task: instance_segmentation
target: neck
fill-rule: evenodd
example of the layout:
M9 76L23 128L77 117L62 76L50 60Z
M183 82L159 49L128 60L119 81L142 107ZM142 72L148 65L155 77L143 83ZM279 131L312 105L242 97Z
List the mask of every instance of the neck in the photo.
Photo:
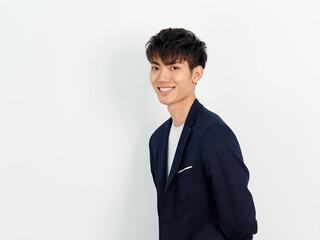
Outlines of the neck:
M178 127L185 123L187 116L192 105L195 99L195 96L189 98L187 98L173 105L168 105L167 108L170 114L173 121L174 126Z

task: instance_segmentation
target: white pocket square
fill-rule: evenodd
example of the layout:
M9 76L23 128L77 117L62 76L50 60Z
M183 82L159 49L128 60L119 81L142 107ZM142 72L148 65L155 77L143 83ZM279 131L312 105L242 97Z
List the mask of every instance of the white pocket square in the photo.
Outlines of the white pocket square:
M183 169L177 172L180 173L188 169L190 169L194 166L190 166L186 167Z

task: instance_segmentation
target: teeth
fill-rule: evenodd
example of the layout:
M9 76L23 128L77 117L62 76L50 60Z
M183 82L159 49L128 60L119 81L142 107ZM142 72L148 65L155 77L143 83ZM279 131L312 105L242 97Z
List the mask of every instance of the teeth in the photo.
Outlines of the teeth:
M160 91L164 92L169 91L173 89L173 87L169 88L160 88Z

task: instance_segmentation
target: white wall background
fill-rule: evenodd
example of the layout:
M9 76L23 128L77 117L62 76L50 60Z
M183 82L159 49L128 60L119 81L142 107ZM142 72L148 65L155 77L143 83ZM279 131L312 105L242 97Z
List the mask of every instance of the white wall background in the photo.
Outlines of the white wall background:
M7 240L89 240L124 240L131 239L144 240L157 239L156 194L149 169L148 140L154 129L169 117L165 107L159 104L149 82L149 65L144 54L144 45L151 36L166 27L183 27L191 30L207 43L209 57L204 77L197 87L197 98L208 108L220 115L234 131L240 143L245 161L251 172L250 188L256 204L259 232L254 239L263 240L317 240L320 209L320 157L320 96L320 64L319 1L293 0L238 1L234 0L164 1L120 1L85 0L35 1L1 0L0 7L0 239Z

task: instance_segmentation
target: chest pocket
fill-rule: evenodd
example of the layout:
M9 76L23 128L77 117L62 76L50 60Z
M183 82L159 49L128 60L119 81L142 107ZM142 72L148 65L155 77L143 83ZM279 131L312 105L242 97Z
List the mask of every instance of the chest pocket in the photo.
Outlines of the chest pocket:
M191 167L193 168L184 169L183 167L182 172L180 169L180 173L178 170L176 181L177 196L179 200L183 200L195 197L202 193L203 192L202 173L201 169L200 169L196 167Z

